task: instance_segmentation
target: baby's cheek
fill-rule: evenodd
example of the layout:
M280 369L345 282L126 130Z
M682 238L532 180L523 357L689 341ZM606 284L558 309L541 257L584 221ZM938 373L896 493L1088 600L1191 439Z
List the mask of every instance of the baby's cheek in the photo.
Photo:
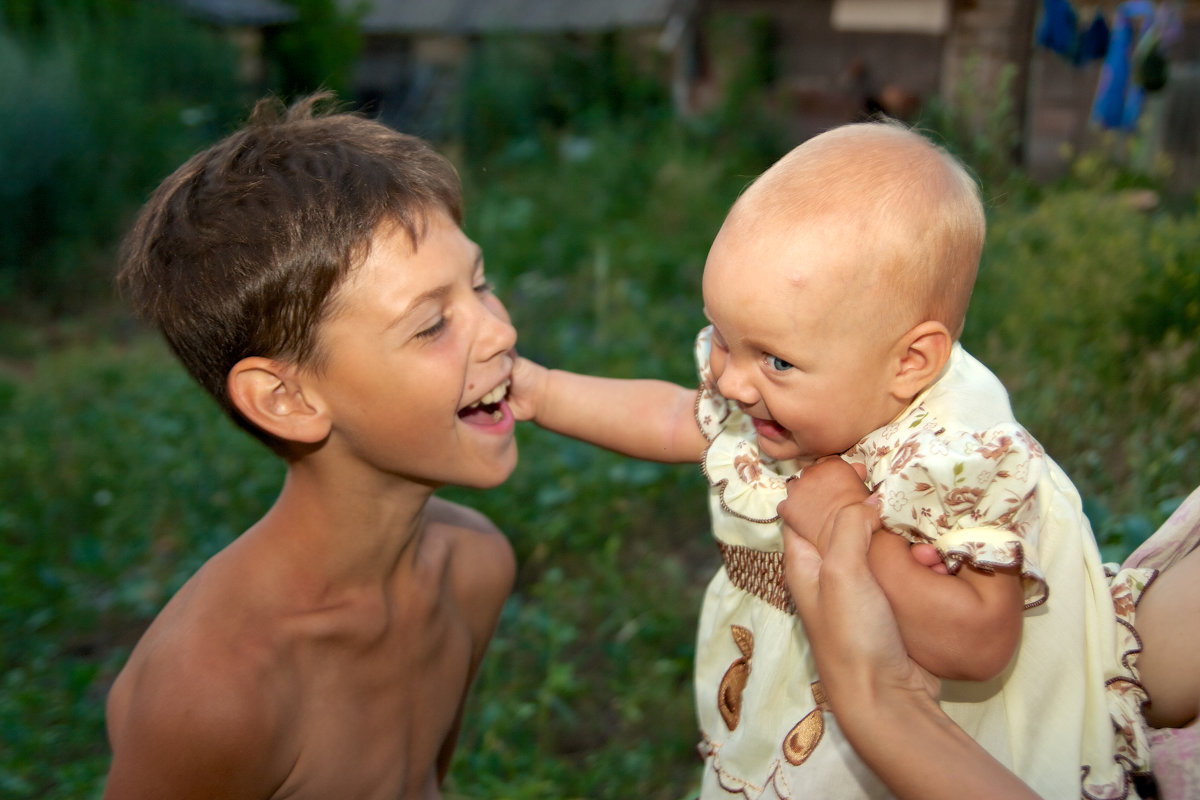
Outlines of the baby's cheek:
M713 374L714 381L719 379L724 371L726 359L726 355L723 350L714 344L710 353L710 364Z

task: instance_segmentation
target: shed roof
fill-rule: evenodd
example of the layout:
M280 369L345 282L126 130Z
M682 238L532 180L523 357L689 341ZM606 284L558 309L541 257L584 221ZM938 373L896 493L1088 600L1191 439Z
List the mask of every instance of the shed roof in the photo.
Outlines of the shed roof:
M225 26L243 26L258 27L282 24L290 21L296 17L296 11L282 0L177 0L180 6L189 13L215 24Z
M633 28L660 27L665 24L674 7L681 4L681 0L368 0L369 9L363 21L363 30L373 33L448 33L461 35L494 32L594 32ZM345 8L354 8L359 0L337 0Z

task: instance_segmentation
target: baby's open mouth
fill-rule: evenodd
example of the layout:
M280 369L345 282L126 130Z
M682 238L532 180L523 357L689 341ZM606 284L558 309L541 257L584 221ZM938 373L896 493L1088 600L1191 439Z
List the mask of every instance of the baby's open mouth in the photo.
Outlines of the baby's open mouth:
M786 438L789 433L787 429L772 420L753 418L752 422L757 433L764 436L769 439L781 440Z
M458 416L466 422L481 424L493 423L501 421L504 415L501 405L512 381L506 380L488 393L478 401L464 408L458 412Z

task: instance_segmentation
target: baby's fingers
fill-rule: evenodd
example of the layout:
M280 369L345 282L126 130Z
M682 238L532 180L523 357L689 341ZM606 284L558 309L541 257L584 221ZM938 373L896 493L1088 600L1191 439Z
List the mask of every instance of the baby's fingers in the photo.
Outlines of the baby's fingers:
M940 554L936 547L930 544L914 544L910 549L911 554L916 561L923 566L930 567L933 572L940 574L948 574L948 570L942 559Z

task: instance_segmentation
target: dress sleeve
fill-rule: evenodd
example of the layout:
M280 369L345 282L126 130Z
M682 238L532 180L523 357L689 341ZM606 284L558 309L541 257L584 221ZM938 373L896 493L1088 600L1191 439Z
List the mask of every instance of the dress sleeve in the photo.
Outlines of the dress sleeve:
M696 406L696 419L702 432L708 441L712 442L724 428L730 412L729 403L717 390L710 362L712 327L708 325L699 332L695 345L695 358L700 383Z
M1045 459L1041 446L1018 424L1004 424L983 432L965 432L955 435L923 429L900 441L898 448L873 466L871 477L881 498L884 525L914 541L932 542L938 549L952 574L965 564L988 573L997 568L1018 568L1022 578L1026 609L1042 604L1047 598L1046 581L1037 560L1040 525L1037 490Z

